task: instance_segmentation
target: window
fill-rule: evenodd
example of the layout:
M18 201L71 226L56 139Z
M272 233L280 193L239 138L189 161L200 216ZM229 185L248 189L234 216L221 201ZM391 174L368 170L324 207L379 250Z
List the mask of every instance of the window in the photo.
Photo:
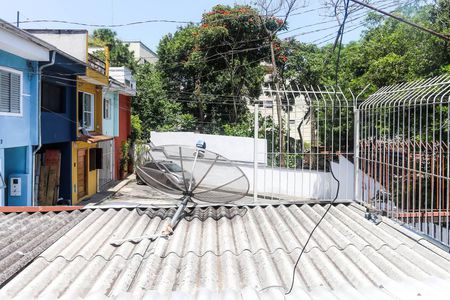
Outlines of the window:
M271 108L273 107L273 103L272 100L266 100L268 101L264 101L263 106L266 108Z
M103 161L102 163L103 153L103 149L101 148L90 148L89 151L89 171L92 171L98 169L102 169Z
M94 95L87 93L83 92L79 92L78 95L78 119L80 123L80 125L88 130L92 131L94 128Z
M103 118L106 119L111 119L111 99L109 98L104 98L103 109Z
M21 79L22 73L17 71L4 68L0 68L0 114L21 115L22 102L21 87Z
M42 104L41 109L43 112L64 113L66 112L65 103L65 97L66 91L64 86L52 83L46 82L44 81L42 84Z

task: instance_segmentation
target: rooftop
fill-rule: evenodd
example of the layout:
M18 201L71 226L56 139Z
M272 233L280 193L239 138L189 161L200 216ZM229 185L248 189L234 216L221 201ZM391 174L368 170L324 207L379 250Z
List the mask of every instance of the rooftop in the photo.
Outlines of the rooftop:
M33 213L29 212L15 213L0 213L0 286L16 273L28 264L34 259L84 218L91 211L81 211L77 210L72 212L43 212Z
M179 299L196 297L208 299L221 297L229 299L255 297L281 298L290 284L294 263L310 232L326 208L322 204L212 207L196 208L178 224L173 235L166 239L156 237L174 212L173 208L86 209L64 214L76 216L78 224L69 230L4 285L0 292L2 299L9 297L71 297L125 297L132 298L173 296ZM310 299L337 298L409 299L413 297L440 298L450 293L450 257L449 253L391 220L383 218L378 225L365 218L365 208L355 204L339 204L333 206L313 236L296 271L295 286L290 298L297 299L303 296ZM0 215L0 222L10 221L14 214ZM23 219L35 220L38 216L30 214ZM51 226L46 225L47 230L56 230ZM22 251L19 246L13 252Z

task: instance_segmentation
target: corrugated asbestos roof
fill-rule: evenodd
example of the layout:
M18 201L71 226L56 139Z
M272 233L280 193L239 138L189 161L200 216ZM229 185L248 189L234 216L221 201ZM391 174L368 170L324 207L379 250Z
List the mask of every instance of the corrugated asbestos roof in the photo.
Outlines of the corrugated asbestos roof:
M57 213L53 212L45 213L7 213L9 214L0 213L0 285L29 263L40 254L82 220L91 211L74 211L72 212L61 212Z
M242 207L196 208L192 214L180 222L173 235L167 239L161 238L152 241L148 238L160 232L174 211L173 209L95 209L4 286L0 292L0 297L76 298L81 297L100 299L107 296L128 299L167 299L215 299L282 298L284 289L289 286L294 263L310 231L324 212L324 205L290 205ZM397 224L384 219L378 226L364 218L364 211L360 206L339 204L333 207L315 233L297 269L294 291L287 298L324 299L410 299L414 297L436 299L444 298L450 295L450 257L448 253ZM120 239L134 239L119 246L112 245Z

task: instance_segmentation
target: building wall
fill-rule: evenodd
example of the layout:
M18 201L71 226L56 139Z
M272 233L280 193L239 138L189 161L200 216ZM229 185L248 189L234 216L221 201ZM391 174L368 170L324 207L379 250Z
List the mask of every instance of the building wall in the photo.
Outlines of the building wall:
M78 78L77 83L77 102L82 100L78 98L78 92L84 92L88 93L93 94L95 99L94 102L94 131L98 133L102 133L102 112L103 110L102 106L103 99L102 94L102 90L101 86L97 86L82 80L81 78ZM80 120L77 120L77 128L80 127ZM76 115L78 119L78 104L77 107L77 113Z
M42 32L30 32L35 36L55 46L59 49L84 62L88 61L87 60L88 32L86 31L82 31L78 33L66 33L66 35L63 30L61 32L55 31L50 32L46 33Z
M21 116L16 116L0 115L0 149L3 149L1 157L3 161L0 167L0 172L6 183L10 175L16 173L22 173L26 174L26 194L22 196L26 202L21 205L31 205L32 177L32 146L37 145L38 141L37 119L38 83L38 66L37 62L29 61L4 51L0 50L0 67L5 67L22 72L22 91ZM5 205L7 201L7 189L1 189L0 205Z
M141 42L135 41L133 42L124 42L128 44L129 44L129 49L134 52L135 59L142 63L143 62L156 63L158 59L153 53L145 48Z
M89 161L90 158L88 149L97 147L96 143L92 144L80 141L72 142L72 203L75 204L86 198L91 196L97 192L97 170L89 171L87 173L87 195L79 199L77 193L78 189L77 184L77 171L78 149L87 149L86 159ZM102 87L84 81L80 78L77 79L77 103L76 107L77 111L77 127L79 127L80 121L78 118L78 101L82 100L78 98L78 92L86 92L94 95L94 128L96 133L102 133L102 104L103 100L102 93ZM76 135L80 136L79 131Z
M118 137L119 135L119 130L120 120L119 113L121 109L120 108L119 97L119 93L116 93L116 97L115 95L113 106L114 122L113 127L114 125L113 135L114 137Z
M120 174L120 163L122 147L122 143L126 142L129 137L131 133L131 112L130 114L131 108L131 96L128 96L120 94L119 97L119 135L115 139L115 178L118 178Z
M0 115L0 148L13 147L17 147L29 145L36 145L38 141L37 122L37 103L38 99L37 95L38 81L38 67L36 62L31 62L4 51L0 50L0 68L4 67L23 72L22 81L22 116L14 116Z
M198 140L203 140L206 144L206 149L222 155L226 158L231 160L240 162L253 163L254 159L254 138L218 135L202 134L187 132L157 132L151 131L151 142L158 146L163 145L185 145L191 147L195 147ZM267 164L267 139L257 139L257 160L259 164Z
M104 97L104 98L108 96L111 101L111 113L110 111L111 116L110 119L106 119L105 120L104 115L102 110L102 132L104 135L113 136L117 136L118 134L117 129L118 131L118 127L116 123L118 123L118 117L117 113L118 107L118 92L116 92L108 91Z
M4 165L5 181L9 187L9 176L13 174L26 174L26 194L19 199L12 202L8 200L8 195L6 198L5 205L23 206L27 206L32 205L31 198L32 186L31 182L32 164L32 146L22 146L24 147L4 148ZM7 194L9 192L7 188L6 190Z
M4 164L5 160L4 153L4 149L2 148L0 148L0 206L4 206L6 203L6 188L5 183L6 185L6 179L4 173Z
M42 143L44 144L64 142L68 142L74 139L76 128L75 124L76 122L76 98L77 96L76 87L72 86L66 86L66 90L65 105L66 109L64 113L46 112L48 111L43 110L41 115L42 129Z

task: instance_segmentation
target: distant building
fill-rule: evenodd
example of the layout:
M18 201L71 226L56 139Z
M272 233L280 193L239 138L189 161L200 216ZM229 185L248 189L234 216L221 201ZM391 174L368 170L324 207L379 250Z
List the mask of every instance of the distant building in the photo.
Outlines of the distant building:
M110 84L107 90L104 94L104 106L103 135L114 135L114 143L108 148L103 150L104 160L110 162L109 164L104 164L104 168L99 171L99 180L101 185L106 184L109 180L122 178L122 175L126 174L132 167L127 165L126 170L120 163L122 156L122 149L123 145L130 138L131 132L131 105L132 97L136 95L136 82L133 77L131 71L125 67L110 67ZM108 153L114 153L113 157L106 157ZM106 114L107 110L111 112ZM110 105L111 109L108 108Z
M157 54L140 41L124 41L124 43L128 44L128 46L129 50L134 52L135 59L140 63L148 62L149 63L156 63L158 59Z

